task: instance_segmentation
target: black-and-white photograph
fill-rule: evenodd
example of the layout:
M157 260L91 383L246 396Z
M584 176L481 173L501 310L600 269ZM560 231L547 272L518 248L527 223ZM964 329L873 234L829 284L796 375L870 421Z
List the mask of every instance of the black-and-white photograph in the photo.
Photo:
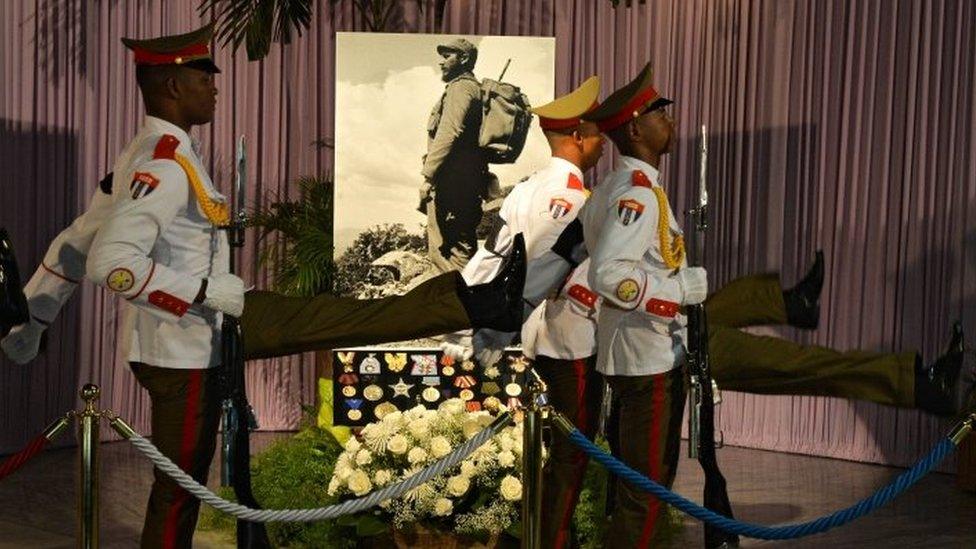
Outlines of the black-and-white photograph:
M529 108L549 101L553 98L555 47L554 38L442 35L338 33L336 47L336 84L335 253L344 295L371 297L400 293L433 274L463 268L485 236L502 198L518 181L547 164L549 148Z

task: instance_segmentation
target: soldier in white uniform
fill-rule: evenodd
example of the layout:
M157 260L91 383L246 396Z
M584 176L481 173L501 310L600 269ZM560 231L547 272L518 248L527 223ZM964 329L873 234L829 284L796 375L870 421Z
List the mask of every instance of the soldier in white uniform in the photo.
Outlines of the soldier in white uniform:
M620 167L606 176L580 214L586 247L590 254L588 283L603 299L597 330L597 370L604 375L620 404L619 459L667 487L673 482L680 440L680 424L685 398L683 364L685 349L685 319L679 307L703 302L707 294L707 278L704 269L685 265L681 234L663 188L658 183L660 158L670 152L674 137L674 124L664 108L672 102L660 96L651 84L652 72L649 65L633 81L609 96L598 108L584 117L596 122L621 151ZM613 518L608 530L607 547L649 547L662 506L658 500L622 482L616 493Z
M119 295L132 305L125 312L126 355L139 382L149 391L152 401L152 437L158 448L199 481L204 483L214 452L219 410L216 371L221 314L240 315L245 358L259 358L312 350L421 337L474 326L511 330L521 325L524 251L516 246L514 256L490 283L468 288L456 271L434 278L407 295L377 300L355 300L322 295L307 299L286 297L268 292L244 292L243 281L228 272L228 243L220 227L228 222L227 204L210 180L188 133L191 126L211 122L217 94L213 75L218 71L209 52L212 25L190 33L148 40L122 40L135 54L137 78L147 110L146 123L117 159L111 179L103 180L90 208L54 241L43 263L26 287L33 321L14 329L3 341L3 352L21 364L36 356L41 332L54 317L84 275ZM199 503L157 471L147 511L142 543L146 547L190 547Z
M584 172L594 166L602 154L603 138L595 124L583 122L580 116L596 107L599 93L599 80L592 76L576 90L532 110L538 117L553 154L549 164L515 186L500 208L501 225L484 246L478 250L462 271L466 283L475 284L493 278L510 252L516 234L523 234L528 258L538 258L548 251L568 224L575 220L589 193L584 184ZM592 405L599 406L602 384L593 367L593 345L586 342L586 336L592 341L594 328L565 322L562 327L578 332L583 338L564 337L558 351L550 351L545 332L539 334L538 355L530 354L535 360L534 366L547 382L552 404L575 421L581 430L592 436L596 426L596 412L591 410ZM578 497L585 459L561 434L555 434L545 470L544 489L548 503L543 510L544 546L559 547L566 543L572 509ZM487 356L479 354L479 361L486 364L496 362L503 347L512 340L514 334L481 329L476 337L491 339L492 347ZM457 358L466 358L471 343L456 335L441 347ZM526 302L531 309L546 296L527 284L525 291ZM530 273L526 279L542 280L547 277ZM572 367L566 368L560 361L575 360ZM543 326L555 331L557 325L555 321Z

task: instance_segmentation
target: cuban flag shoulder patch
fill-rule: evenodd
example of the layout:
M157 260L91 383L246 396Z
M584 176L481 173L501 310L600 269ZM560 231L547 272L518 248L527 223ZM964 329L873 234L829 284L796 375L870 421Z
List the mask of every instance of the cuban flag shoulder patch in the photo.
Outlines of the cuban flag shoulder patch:
M572 203L562 198L551 198L549 205L549 213L553 219L558 219L569 213L572 209Z
M640 202L636 200L628 198L619 201L617 211L618 218L622 224L626 226L638 220L644 211L645 206Z
M130 184L130 191L133 199L138 199L151 193L159 185L159 179L150 173L146 172L135 172L132 180Z

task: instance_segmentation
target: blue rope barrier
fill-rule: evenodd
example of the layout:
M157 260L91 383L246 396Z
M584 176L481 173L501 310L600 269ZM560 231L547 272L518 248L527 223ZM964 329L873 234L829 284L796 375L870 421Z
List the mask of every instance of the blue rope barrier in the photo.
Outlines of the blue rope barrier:
M579 430L573 429L568 435L570 441L609 471L641 490L649 493L698 520L709 523L727 532L758 539L773 540L793 539L824 532L857 519L888 503L911 486L955 450L957 444L949 437L942 439L928 455L888 485L871 496L845 509L802 523L772 527L747 523L730 518L703 507L671 491L631 468L603 450L585 437Z

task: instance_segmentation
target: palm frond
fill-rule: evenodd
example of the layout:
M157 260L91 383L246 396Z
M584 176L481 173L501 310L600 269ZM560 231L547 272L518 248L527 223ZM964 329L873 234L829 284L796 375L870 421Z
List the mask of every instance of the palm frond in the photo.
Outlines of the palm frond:
M216 40L223 46L230 45L235 52L243 42L250 61L257 60L269 54L271 42L290 43L293 33L300 35L310 26L314 0L201 0L197 10L202 17L211 12L216 22Z

